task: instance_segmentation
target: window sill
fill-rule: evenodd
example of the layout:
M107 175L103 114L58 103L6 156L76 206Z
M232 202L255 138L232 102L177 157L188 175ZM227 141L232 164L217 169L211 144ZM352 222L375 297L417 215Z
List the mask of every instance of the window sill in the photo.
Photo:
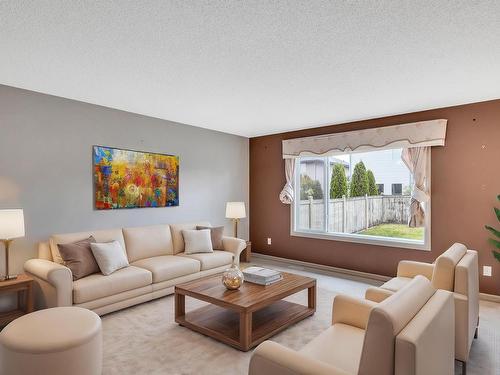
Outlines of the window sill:
M430 251L430 241L422 241L406 239L398 239L386 237L362 235L353 234L331 233L320 232L303 230L297 231L292 230L290 236L329 240L349 242L381 246L401 248L426 251Z

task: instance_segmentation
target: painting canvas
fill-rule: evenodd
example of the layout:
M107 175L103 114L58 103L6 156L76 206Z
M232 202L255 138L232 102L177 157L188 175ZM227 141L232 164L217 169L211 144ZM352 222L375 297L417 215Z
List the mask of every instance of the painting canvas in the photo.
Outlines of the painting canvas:
M129 208L179 206L179 157L170 155L134 151L98 146L93 146L93 157L95 193L95 208L99 210Z

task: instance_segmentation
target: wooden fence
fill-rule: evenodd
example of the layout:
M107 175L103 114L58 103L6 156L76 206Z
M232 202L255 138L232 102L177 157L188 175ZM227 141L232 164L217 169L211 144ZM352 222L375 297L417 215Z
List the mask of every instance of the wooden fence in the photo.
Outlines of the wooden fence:
M333 199L328 200L329 209L328 226L328 232L354 233L384 223L392 223L407 224L409 217L409 209L411 201L411 196L392 195L390 196L379 195L381 196L370 196L349 198ZM299 217L299 228L304 229L323 230L325 219L325 205L323 200L311 200L300 200Z

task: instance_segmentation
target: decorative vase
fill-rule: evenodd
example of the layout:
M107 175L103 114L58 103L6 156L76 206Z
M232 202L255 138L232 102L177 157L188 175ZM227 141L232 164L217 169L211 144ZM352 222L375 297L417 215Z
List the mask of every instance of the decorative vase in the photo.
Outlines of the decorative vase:
M239 288L243 284L244 280L244 276L243 274L236 264L233 263L231 267L225 271L224 272L222 276L222 282L227 289L230 290L235 290Z

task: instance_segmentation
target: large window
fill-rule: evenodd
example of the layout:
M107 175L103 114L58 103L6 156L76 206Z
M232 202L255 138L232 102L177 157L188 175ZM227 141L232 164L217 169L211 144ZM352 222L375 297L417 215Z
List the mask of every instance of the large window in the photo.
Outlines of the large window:
M292 231L293 235L323 238L419 249L429 249L430 239L430 201L425 204L424 209L427 213L424 227L412 227L408 226L413 182L411 174L401 158L402 149L389 149L358 153L346 153L336 156L314 157L298 157L295 172L295 198L293 206L293 216Z

